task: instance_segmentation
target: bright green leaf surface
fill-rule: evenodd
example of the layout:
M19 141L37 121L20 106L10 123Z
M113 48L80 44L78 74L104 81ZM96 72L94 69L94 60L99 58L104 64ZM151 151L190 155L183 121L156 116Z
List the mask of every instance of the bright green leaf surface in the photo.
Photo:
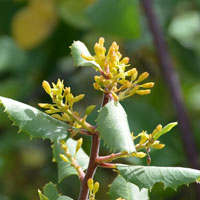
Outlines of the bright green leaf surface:
M100 68L100 66L94 61L88 61L83 58L82 58L81 54L84 54L86 56L91 56L91 55L84 43L83 43L79 41L74 41L71 47L72 56L75 64L77 66L90 66L96 68Z
M138 1L136 0L128 0L124 1L120 0L97 0L95 4L90 7L87 12L88 16L89 21L90 20L94 27L96 27L101 30L107 33L111 33L128 39L138 37L140 33L140 22L138 10Z
M105 105L100 111L97 120L97 129L100 133L100 137L104 140L105 144L112 150L116 152L126 152L130 153L135 152L135 147L130 132L127 119L127 116L123 108L119 102L110 101L110 102Z
M136 166L120 165L121 164L117 165L117 169L122 177L124 177L126 181L130 182L136 185L141 189L143 188L152 189L155 183L159 183L160 182L164 184L164 188L170 187L171 188L175 189L179 186L185 184L189 184L194 182L198 182L198 180L200 177L200 171L198 170L186 168L178 167L164 167L144 166Z
M166 133L170 131L173 127L177 125L177 122L172 122L174 123L170 123L163 128L155 134L153 138L156 140L161 136Z
M68 163L64 161L60 158L59 154L64 154L64 152L61 148L59 143L57 142L56 141L53 145L53 152L54 158L57 163L58 169L58 181L59 183L65 178L72 175L77 175L77 173L75 169ZM89 159L88 155L84 152L82 148L78 151L76 158L78 163L82 168L83 170L87 169L89 161ZM72 156L73 155L74 155L76 148L76 143L78 142L72 139L68 139L67 142L67 146Z
M60 196L57 200L73 200L73 199L67 196L62 196L64 195Z
M51 182L47 183L49 184L46 184L43 188L44 195L50 200L56 200L59 196L58 192L57 191L56 185Z
M40 137L38 138L49 139L55 141L66 138L67 136L68 131L68 126L67 124L63 122L53 118L37 109L28 105L8 98L2 97L0 97L0 101L9 117L14 123L14 125L18 126L19 127L19 131L21 131L25 132L29 134L31 138Z
M117 176L110 186L109 195L111 200L115 200L120 197L127 200L147 200L149 199L148 194L148 190L144 188L141 190L135 185L126 181L121 175Z

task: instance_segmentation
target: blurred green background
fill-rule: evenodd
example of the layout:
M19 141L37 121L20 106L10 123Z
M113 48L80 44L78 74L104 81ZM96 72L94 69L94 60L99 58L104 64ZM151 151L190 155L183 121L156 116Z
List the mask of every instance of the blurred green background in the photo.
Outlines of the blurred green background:
M157 83L149 96L134 96L122 103L128 114L131 130L136 134L143 130L152 131L160 122L163 126L169 122L177 120L172 101L158 63L154 45L145 17L137 0L10 0L0 0L0 95L18 100L36 107L38 102L51 102L41 87L41 83L44 79L50 82L56 82L58 78L64 79L65 85L71 87L74 94L86 93L86 98L75 108L81 112L89 105L96 104L98 109L101 104L101 94L92 88L94 70L89 68L74 68L69 47L74 40L82 40L87 46L93 53L93 45L101 35L105 38L107 48L113 40L119 44L123 56L129 56L133 67L137 67L139 72L147 71L151 74L149 80ZM169 46L175 68L179 75L185 103L187 107L198 152L200 143L200 11L200 0L170 0L166 1L160 0L154 0L154 9ZM56 164L52 162L52 154L49 141L36 140L30 141L29 136L25 134L17 134L17 128L12 126L2 108L0 110L0 200L38 200L37 188L41 189L48 181L57 182L57 171ZM175 128L168 134L161 138L161 142L166 144L165 148L159 151L151 151L152 165L163 166L181 166L186 167L190 166L185 156L184 149L181 139L179 129ZM181 186L176 192L169 189L163 190L162 185L157 184L150 194L151 200L186 199L195 199L193 187ZM97 200L107 200L108 185L117 174L107 169L98 169L94 179L100 181L100 191L97 195ZM77 177L70 177L57 186L60 192L77 200L80 186ZM84 145L85 152L89 153L90 147L90 139L85 136ZM144 164L146 162L130 159L123 162ZM110 153L102 144L101 153L103 155ZM97 114L93 113L89 120L93 123Z

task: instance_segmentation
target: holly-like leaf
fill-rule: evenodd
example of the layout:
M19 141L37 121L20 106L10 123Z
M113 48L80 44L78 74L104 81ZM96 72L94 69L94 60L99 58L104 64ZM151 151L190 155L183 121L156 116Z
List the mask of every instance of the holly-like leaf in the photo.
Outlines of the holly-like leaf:
M0 97L0 102L3 106L5 108L5 112L7 113L9 118L13 121L13 124L19 127L19 132L25 132L30 135L31 139L37 137L45 139L49 139L52 141L58 141L67 137L68 131L68 126L67 124L63 122L53 118L41 111L35 108L28 105L8 98L2 97Z
M47 183L49 184L46 184L43 188L44 195L50 200L56 200L59 196L58 192L57 191L56 185L51 182Z
M58 194L57 188L56 185L51 182L50 182L43 187L43 192L45 194L42 194L42 193L39 189L38 191L38 195L39 193L40 200L73 200L73 199L67 196L62 195Z
M159 137L168 132L175 126L177 125L177 122L172 122L174 123L170 123L168 124L163 128L155 134L153 138L155 139L153 140L157 140Z
M53 145L53 151L54 159L57 163L58 169L58 181L59 183L64 179L69 176L73 175L77 175L77 171L68 163L62 160L59 155L62 154L64 154L64 152L61 148L59 143L57 142L56 141ZM89 159L88 155L84 152L82 148L81 147L76 156L76 159L78 163L82 168L83 170L87 169L89 161ZM67 143L67 146L72 156L74 155L76 148L77 141L76 141L72 139L68 139L66 143Z
M121 37L129 39L138 37L140 33L140 25L139 14L138 7L139 9L138 1L134 0L128 0L124 1L120 0L98 0L94 3L95 4L90 6L87 12L89 21L93 24L93 26L104 32L109 33L111 33ZM130 22L131 19L131 24Z
M126 181L123 177L119 175L119 176L116 177L110 186L109 193L110 198L111 200L115 200L120 197L127 200L149 200L148 194L148 190L144 188L141 190L134 184L131 183Z
M104 140L104 143L112 150L116 152L126 152L131 153L136 151L135 148L132 137L131 136L126 114L123 108L119 102L110 101L110 102L105 105L100 111L97 120L97 129L100 133L100 137Z
M163 183L164 187L165 188L169 187L175 189L179 186L185 184L189 184L195 182L199 182L200 178L200 171L198 170L188 168L176 167L164 167L144 166L133 166L123 165L117 164L117 169L122 177L127 181L132 183L136 185L141 189L146 188L151 190L155 183Z
M90 66L96 68L100 68L99 64L98 64L94 61L89 61L84 59L81 55L82 53L85 56L90 56L91 58L91 55L89 51L85 45L85 44L80 41L74 41L71 47L71 50L73 59L76 66Z

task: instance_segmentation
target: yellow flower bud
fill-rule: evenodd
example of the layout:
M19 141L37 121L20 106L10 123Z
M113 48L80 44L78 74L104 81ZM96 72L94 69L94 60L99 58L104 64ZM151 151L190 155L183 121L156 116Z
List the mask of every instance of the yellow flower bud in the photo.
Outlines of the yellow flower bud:
M128 57L124 57L120 62L120 64L125 64L126 66L129 62L129 58Z
M145 88L150 88L154 87L154 82L151 82L147 83L140 85L140 87Z
M137 69L136 71L136 68L132 68L132 69L126 72L125 71L126 76L131 76L136 73Z
M83 99L85 95L83 94L81 94L73 98L73 102L75 103Z
M162 129L162 125L161 124L157 125L157 126L154 130L152 134L152 137L159 131Z
M145 90L137 90L136 93L140 95L145 95L150 94L151 90L147 89Z
M137 81L138 83L141 82L146 79L149 75L149 73L147 72L142 73L140 76L139 76Z
M133 73L132 77L131 75L131 80L132 82L135 81L136 77L137 79L138 73L136 69L135 73Z
M118 101L119 99L119 98L115 92L112 92L112 95L115 101Z
M101 81L101 77L99 76L94 76L94 78L95 82L99 84Z
M42 108L49 109L53 106L50 104L42 103L37 104Z
M62 116L68 123L69 121L70 123L71 119L67 113L63 113Z
M96 194L98 192L99 188L99 182L95 182L93 189L93 194Z
M62 79L62 82L59 78L57 81L56 87L57 86L58 89L63 89L64 86L63 81Z
M102 88L98 85L100 84L94 83L93 82L93 86L96 90L100 90Z
M78 152L82 145L83 141L83 139L81 137L77 142L75 154L75 158L77 153Z
M64 95L65 96L69 93L71 92L71 88L69 87L65 87L64 92L63 96Z
M48 114L53 114L59 112L59 110L57 109L51 110L53 109L49 110L44 111Z
M66 156L62 154L59 154L60 158L64 161L70 163L70 162Z
M138 135L141 137L139 144L144 144L148 139L149 141L149 135L145 132L147 131L144 131Z
M94 182L92 178L91 178L89 180L88 178L87 184L90 192L92 195L93 189L93 184Z
M137 153L133 153L130 155L136 157L140 158L144 158L146 155L146 153L142 152L135 152Z
M100 37L99 39L99 43L102 47L104 45L105 39L102 37Z
M81 53L81 57L88 61L93 61L94 59L94 57L87 55L83 55L85 54Z
M44 80L42 83L42 86L46 92L46 93L50 95L51 93L51 88L48 82Z
M152 144L150 146L155 149L160 149L164 148L165 145L164 144L160 144L160 141L157 140Z
M59 120L63 121L64 119L58 114L54 114L50 116L52 117Z
M104 79L103 82L104 87L106 87L112 83L112 80L106 79Z
M138 90L140 86L138 85L137 85L130 91L129 96L130 96L134 95Z

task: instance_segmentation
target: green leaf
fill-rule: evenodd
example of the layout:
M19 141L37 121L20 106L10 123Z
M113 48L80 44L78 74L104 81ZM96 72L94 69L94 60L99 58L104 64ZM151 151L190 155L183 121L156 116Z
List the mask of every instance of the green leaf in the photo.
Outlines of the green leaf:
M27 55L23 50L19 48L11 38L7 37L1 37L0 42L0 72L7 70L17 71L21 70L24 67L27 60Z
M40 190L38 190L38 192L40 200L49 200L45 195L44 196Z
M110 101L110 102L105 105L100 111L97 120L97 129L100 133L100 137L104 140L105 144L113 151L118 152L126 152L131 153L136 151L135 148L132 137L131 136L126 114L123 108L119 102Z
M140 33L140 25L139 14L138 7L139 9L138 1L136 0L128 0L124 1L120 0L97 0L95 4L90 6L87 12L88 16L88 18L93 25L95 27L103 31L103 32L115 34L115 35L120 36L127 39L139 37Z
M82 58L81 54L84 54L86 56L91 56L91 55L84 43L83 43L80 41L74 41L71 47L72 56L75 64L77 66L90 66L96 68L100 68L99 64L98 64L94 61L88 61L83 58Z
M62 196L64 195L60 196L57 200L73 200L73 199L67 196Z
M159 183L159 182L163 183L164 187L165 188L169 187L175 189L179 186L185 184L189 184L195 182L199 182L200 176L200 171L198 170L188 168L176 167L164 167L144 166L133 166L123 165L117 164L117 169L122 177L124 177L126 181L130 182L136 185L141 189L143 188L152 189L155 183Z
M56 200L59 196L58 192L57 191L56 185L51 182L50 182L43 187L43 192L46 197L50 200Z
M194 10L190 10L188 11L183 13L179 15L177 15L171 20L171 24L169 26L168 31L169 35L176 39L184 46L188 48L195 48L198 43L197 42L200 35L200 32L198 27L200 23L200 15L198 11Z
M64 154L64 150L62 150L59 143L57 142L56 141L53 145L53 153L54 159L57 163L58 169L58 181L59 183L64 179L69 176L73 175L77 175L77 171L68 163L62 160L59 155L62 154ZM84 152L82 148L78 151L76 158L79 165L81 166L83 170L87 169L89 161L89 159L88 155ZM72 156L74 155L76 148L77 141L74 140L70 138L70 139L67 140L67 146Z
M111 200L115 200L120 197L127 200L149 200L148 194L148 190L144 188L141 190L134 184L131 183L126 181L123 177L119 175L119 176L116 177L110 186L109 193L110 198Z
M78 28L83 28L81 29L89 28L90 24L85 14L85 9L88 7L89 1L81 0L59 0L57 3L58 13L61 18L66 22Z
M66 138L68 133L68 126L67 124L63 122L53 118L37 109L28 105L8 98L2 97L0 97L0 102L3 106L5 108L5 112L7 113L9 118L14 122L13 124L19 127L19 132L23 131L29 134L31 138L33 138L37 137L45 139L49 139L53 141L57 141Z
M170 123L163 128L155 134L153 138L156 140L161 136L166 133L170 131L173 127L177 125L177 122L174 122Z
M43 187L43 192L45 194L42 194L42 193L39 189L38 191L40 199L41 200L73 200L72 198L62 195L62 196L58 194L56 185L51 182L50 182Z

